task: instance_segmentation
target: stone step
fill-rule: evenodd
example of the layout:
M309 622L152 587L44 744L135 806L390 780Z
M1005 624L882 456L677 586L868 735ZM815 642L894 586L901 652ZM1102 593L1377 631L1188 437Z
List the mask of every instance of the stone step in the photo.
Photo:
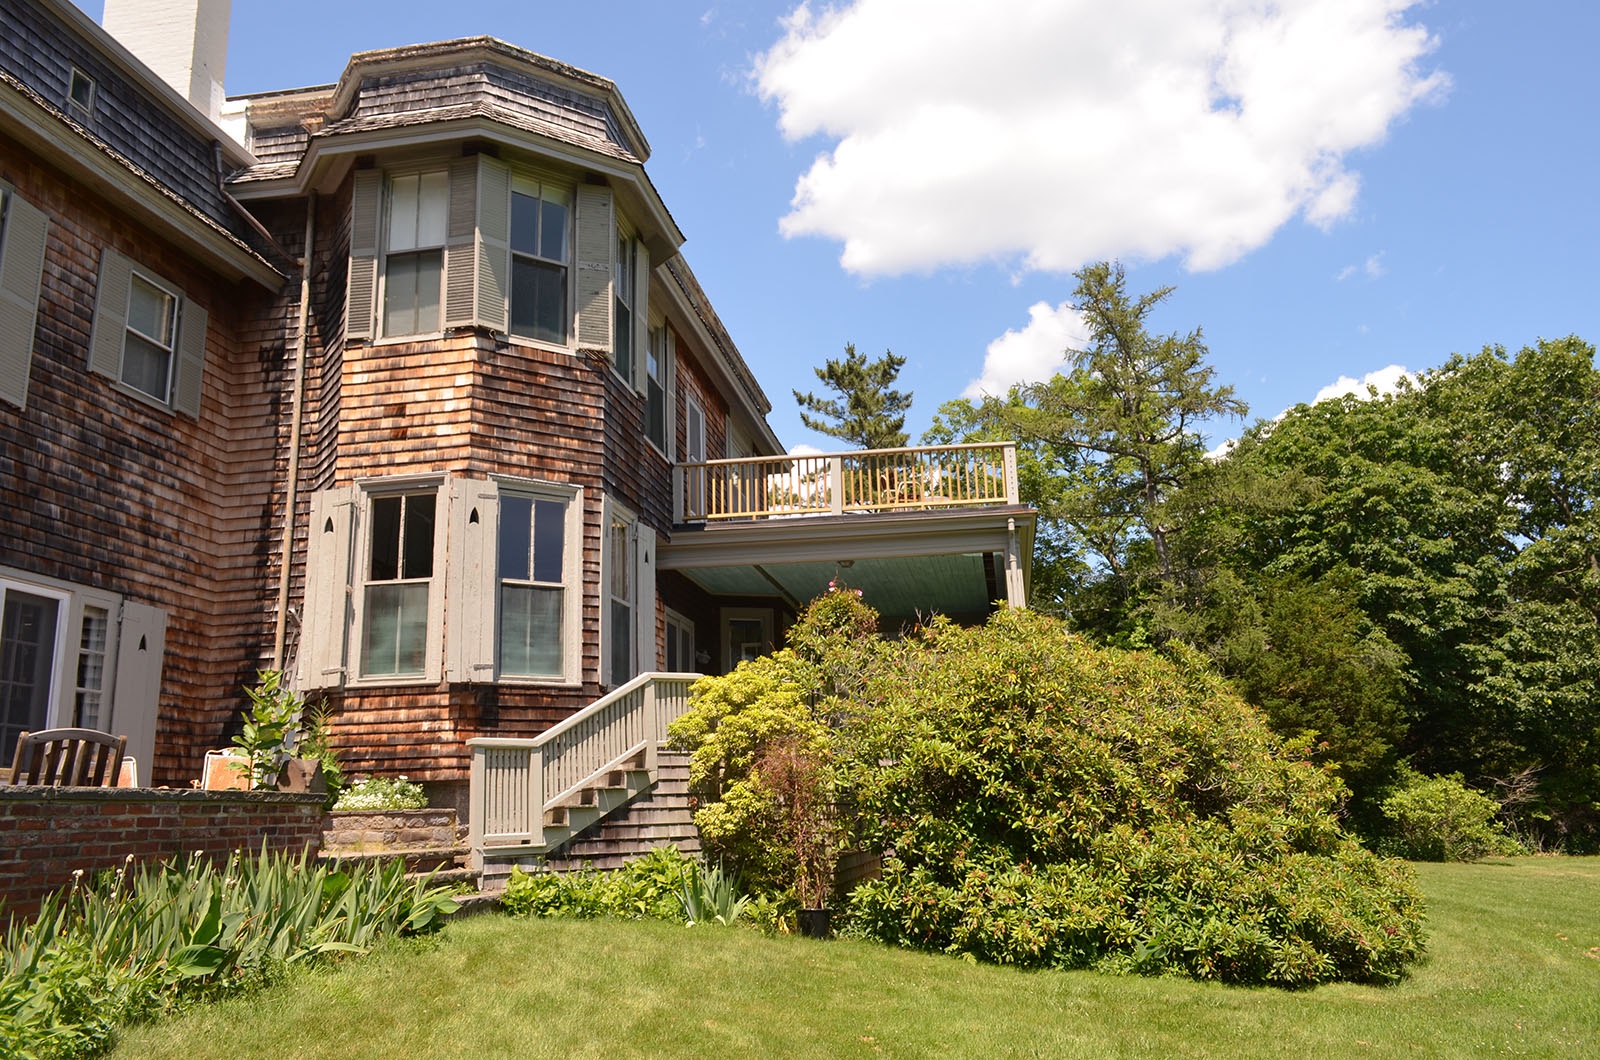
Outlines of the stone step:
M326 863L349 864L402 860L406 865L408 874L422 873L438 870L452 870L465 867L470 858L470 850L464 846L430 848L402 847L378 850L348 851L323 851L318 854L318 860Z

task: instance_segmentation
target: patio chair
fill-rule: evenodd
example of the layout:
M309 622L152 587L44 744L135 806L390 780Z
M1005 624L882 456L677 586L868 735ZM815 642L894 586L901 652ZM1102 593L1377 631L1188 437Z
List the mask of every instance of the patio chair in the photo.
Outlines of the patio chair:
M12 770L12 784L66 787L114 787L118 781L127 738L89 729L60 728L21 734L16 749Z

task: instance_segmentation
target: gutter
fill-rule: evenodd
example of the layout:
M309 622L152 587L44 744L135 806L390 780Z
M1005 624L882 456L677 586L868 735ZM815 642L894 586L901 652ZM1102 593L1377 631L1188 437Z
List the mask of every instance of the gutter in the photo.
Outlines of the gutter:
M281 260L288 263L292 269L297 266L296 259L283 248L259 220L242 205L226 188L223 173L222 144L220 140L213 140L214 175L217 191L237 214L248 223L251 227L276 253ZM303 268L303 262L298 264Z

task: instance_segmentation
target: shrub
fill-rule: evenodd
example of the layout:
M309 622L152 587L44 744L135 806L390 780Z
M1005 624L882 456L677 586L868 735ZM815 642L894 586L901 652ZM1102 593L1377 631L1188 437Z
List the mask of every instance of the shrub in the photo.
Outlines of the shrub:
M291 966L366 950L384 936L429 931L457 907L444 889L405 879L403 863L364 864L347 871L309 864L306 858L264 852L255 857L234 856L222 869L196 856L183 864L110 873L47 898L32 922L14 922L6 932L0 968L0 1056L23 1058L71 1057L97 1054L109 1045L116 1026L162 1013L191 1000L216 997L271 982Z
M559 874L551 872L527 873L515 867L501 900L502 907L514 915L587 919L605 916L627 919L655 919L683 921L685 912L680 896L697 863L673 846L662 846L612 872L600 872L589 870Z
M404 776L393 778L370 776L356 781L344 789L333 806L334 810L362 810L366 811L416 809L427 808L429 799L421 785L407 780Z
M689 710L669 727L670 746L690 752L690 788L702 805L694 817L708 856L730 864L754 891L772 894L791 893L804 904L819 906L830 888L839 839L830 726L838 709L856 693L868 669L867 660L877 650L877 613L861 601L860 594L835 582L804 611L787 635L789 648L739 665L730 675L702 678L693 685Z
M1421 953L1421 899L1407 866L1373 856L1342 831L1335 816L1344 786L1273 736L1264 720L1195 655L1179 650L1173 658L1092 647L1043 615L1006 611L978 630L939 622L875 660L836 743L841 789L859 840L892 853L882 879L856 888L850 906L855 932L885 941L1021 965L1179 972L1203 979L1296 986L1338 979L1389 981Z
M1470 861L1494 854L1512 854L1525 852L1520 844L1507 834L1496 818L1500 808L1495 799L1466 787L1460 773L1431 777L1406 768L1392 791L1381 803L1381 811L1389 827L1383 847L1394 856L1423 861Z

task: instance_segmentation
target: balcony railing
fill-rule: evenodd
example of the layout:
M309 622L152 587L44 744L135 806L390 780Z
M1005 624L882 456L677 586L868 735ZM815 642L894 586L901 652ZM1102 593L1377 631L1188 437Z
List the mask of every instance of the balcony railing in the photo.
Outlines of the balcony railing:
M675 488L678 522L706 522L868 512L912 511L1019 504L1014 442L870 450L845 453L729 459L679 465Z

